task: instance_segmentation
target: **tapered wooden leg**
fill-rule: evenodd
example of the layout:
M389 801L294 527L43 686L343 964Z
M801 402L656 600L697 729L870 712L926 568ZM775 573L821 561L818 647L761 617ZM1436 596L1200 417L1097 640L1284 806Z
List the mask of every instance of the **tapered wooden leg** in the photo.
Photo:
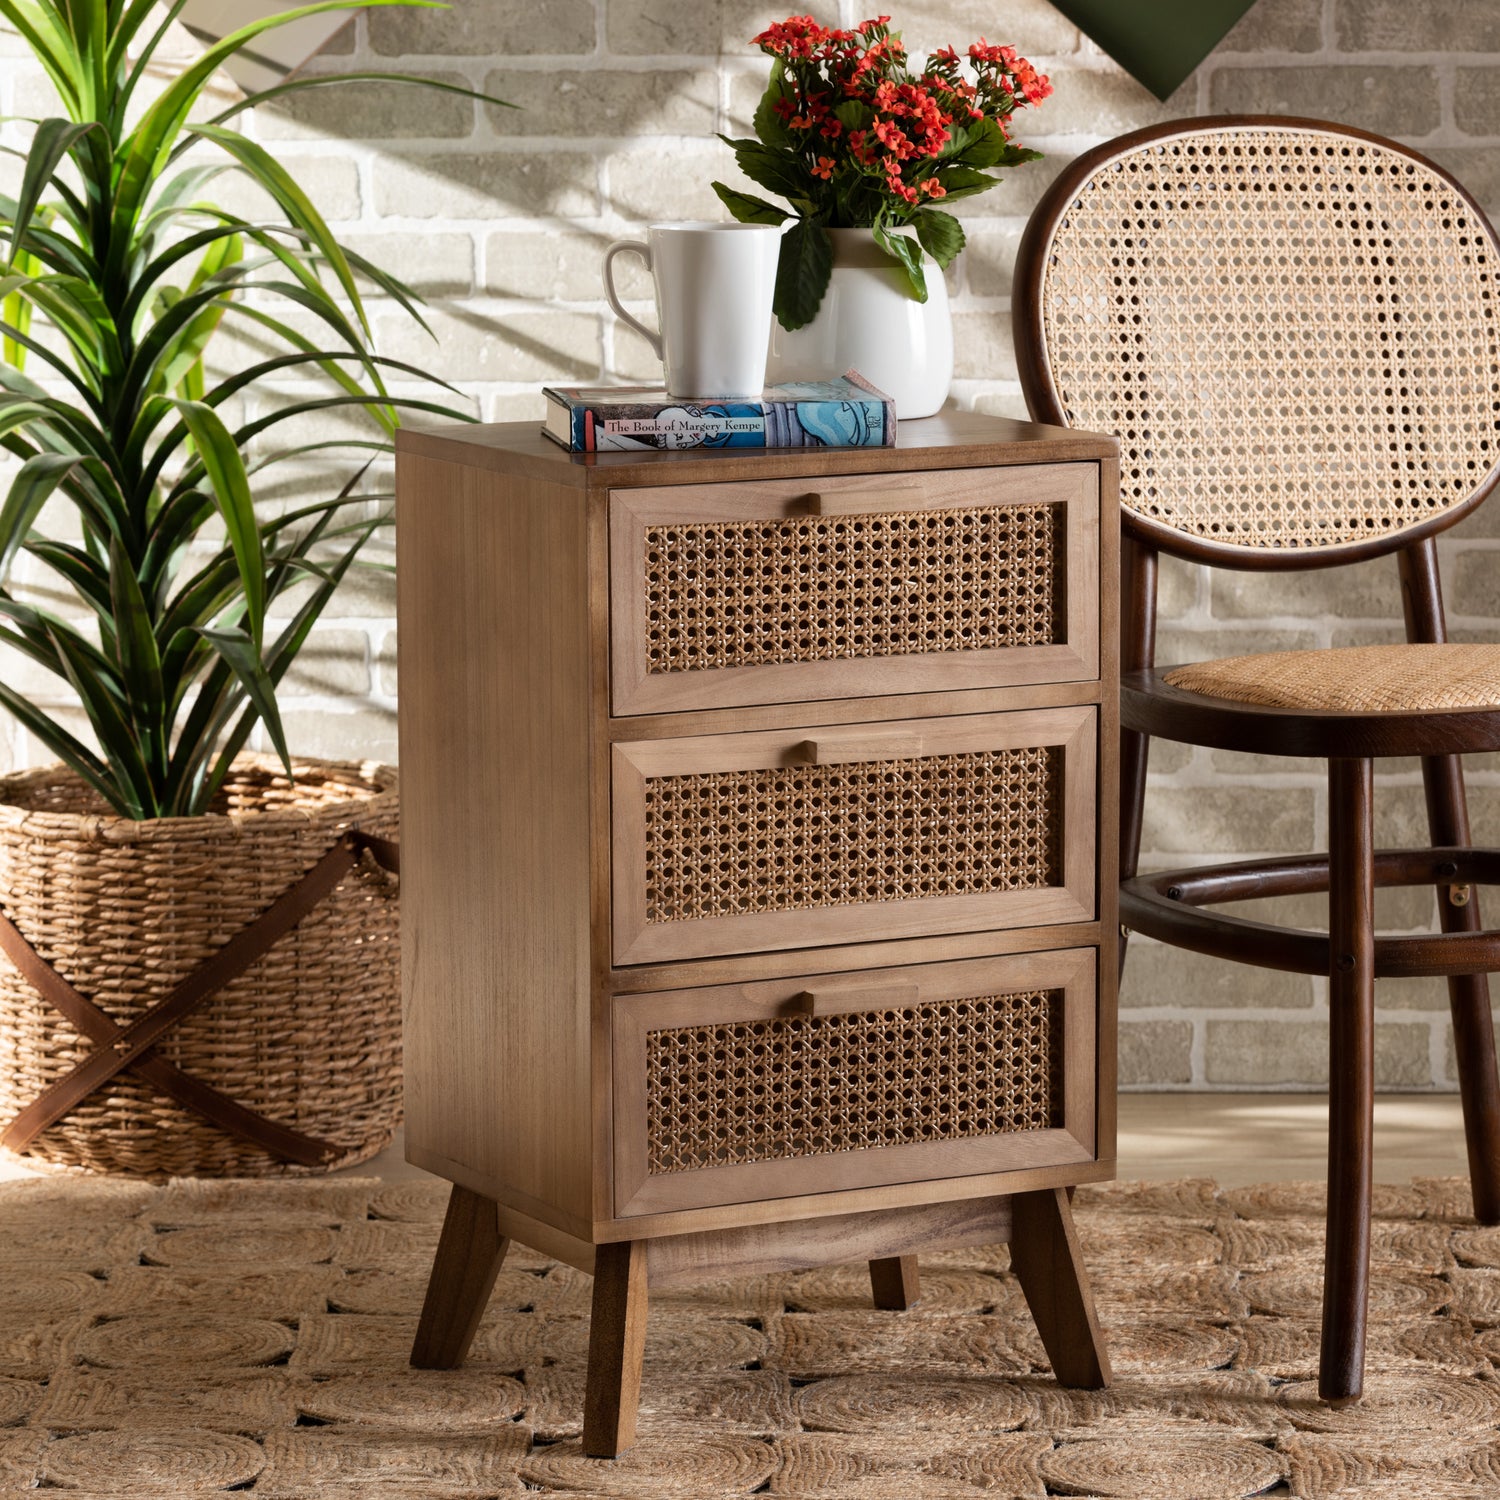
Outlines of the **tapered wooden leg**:
M1013 1230L1010 1245L1011 1261L1058 1381L1067 1387L1095 1389L1107 1386L1112 1378L1107 1350L1099 1326L1067 1196L1062 1188L1016 1195L1012 1198Z
M1451 977L1448 983L1467 1149L1476 1217L1485 1224L1500 1223L1500 1097L1487 975ZM1436 543L1432 536L1402 549L1398 557L1408 641L1439 644L1447 639ZM1434 847L1469 847L1470 832L1459 756L1423 758L1423 775L1431 837ZM1444 932L1482 929L1478 904L1472 891L1466 904L1452 900L1452 887L1438 887L1440 924Z
M614 1458L634 1444L648 1308L646 1242L638 1241L597 1246L582 1444L586 1457Z
M1121 538L1121 672L1128 672L1153 666L1155 649L1157 552L1128 537ZM1128 880L1137 874L1150 739L1144 734L1126 730L1120 734L1119 878ZM1122 930L1118 953L1119 973L1123 974L1128 937Z
M909 1255L869 1261L874 1307L881 1310L905 1311L920 1300L920 1280L918 1256Z
M1488 978L1485 974L1450 976L1448 985L1468 1158L1476 1218L1483 1224L1500 1223L1500 1094ZM1460 756L1425 758L1423 768L1430 831L1434 847L1469 847L1470 835ZM1454 901L1455 886L1438 887L1440 925L1445 932L1481 930L1477 888L1466 888L1467 901Z
M457 1367L466 1357L510 1243L498 1228L496 1203L459 1185L453 1186L409 1362L417 1368L444 1369Z
M1367 1307L1373 1140L1374 1023L1373 761L1348 759L1329 762L1330 914L1330 1057L1328 1211L1319 1388L1323 1400L1340 1404L1358 1399L1362 1391Z

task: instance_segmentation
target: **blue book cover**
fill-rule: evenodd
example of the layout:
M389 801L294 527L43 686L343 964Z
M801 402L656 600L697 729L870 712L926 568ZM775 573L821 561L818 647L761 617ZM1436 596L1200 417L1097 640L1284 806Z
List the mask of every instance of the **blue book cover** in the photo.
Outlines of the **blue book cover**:
M549 406L543 432L574 452L691 449L784 448L894 446L897 431L893 402L852 370L840 379L771 386L758 401L690 400L670 397L661 387L565 387L544 389Z

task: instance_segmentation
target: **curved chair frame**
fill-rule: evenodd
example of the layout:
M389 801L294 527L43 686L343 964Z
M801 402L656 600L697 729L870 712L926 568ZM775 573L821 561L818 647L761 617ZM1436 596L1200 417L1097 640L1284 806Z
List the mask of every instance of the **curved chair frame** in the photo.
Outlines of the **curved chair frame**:
M1446 632L1434 537L1475 508L1500 480L1500 463L1478 472L1471 491L1431 515L1354 541L1304 546L1258 546L1194 534L1122 505L1122 771L1120 844L1122 925L1176 945L1243 963L1328 976L1330 1019L1329 1194L1320 1393L1334 1403L1355 1399L1362 1393L1372 1166L1374 1063L1373 980L1382 975L1448 975L1475 1211L1482 1223L1500 1223L1500 1106L1486 972L1500 968L1500 932L1482 930L1474 886L1500 882L1500 850L1472 851L1459 756L1500 747L1500 707L1417 713L1333 713L1264 707L1178 690L1155 667L1157 553L1238 569L1305 569L1398 554L1407 640L1441 644ZM1137 875L1149 740L1155 736L1199 745L1328 759L1330 853ZM1089 184L1133 153L1215 133L1309 132L1408 158L1449 185L1500 266L1500 242L1470 194L1420 154L1371 134L1323 122L1282 117L1229 116L1166 123L1110 141L1073 162L1043 198L1023 237L1016 270L1016 337L1021 383L1034 419L1060 425L1090 425L1071 412L1048 349L1045 298L1060 226ZM1372 830L1373 760L1403 754L1421 756L1432 850L1374 851ZM1418 937L1376 937L1372 913L1375 886L1429 884L1438 887L1442 933ZM1219 902L1325 890L1331 899L1328 934L1278 927L1202 910Z

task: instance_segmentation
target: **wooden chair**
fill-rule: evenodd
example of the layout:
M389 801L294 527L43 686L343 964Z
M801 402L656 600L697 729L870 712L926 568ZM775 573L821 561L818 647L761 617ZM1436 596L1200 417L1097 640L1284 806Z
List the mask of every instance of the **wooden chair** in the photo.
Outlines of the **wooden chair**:
M1482 931L1474 887L1500 875L1500 850L1471 850L1460 755L1500 748L1500 645L1447 644L1434 536L1469 513L1496 484L1500 439L1500 243L1473 200L1448 174L1411 150L1366 133L1307 119L1218 117L1164 124L1105 144L1071 164L1042 201L1024 236L1017 271L1017 336L1022 384L1035 419L1117 434L1123 468L1121 925L1172 944L1254 965L1328 976L1330 1021L1329 1192L1319 1392L1331 1402L1357 1399L1362 1390L1372 1160L1374 979L1389 976L1448 976L1476 1217L1500 1222L1500 1107L1486 972L1500 967L1500 932ZM1408 644L1242 656L1159 670L1154 665L1156 561L1160 551L1228 568L1304 570L1397 554ZM1205 746L1328 760L1330 853L1137 875L1149 737ZM1373 850L1372 763L1379 756L1421 756L1433 849ZM1374 887L1431 884L1438 889L1442 933L1394 938L1373 932ZM1222 901L1329 891L1329 933L1283 928L1204 910Z

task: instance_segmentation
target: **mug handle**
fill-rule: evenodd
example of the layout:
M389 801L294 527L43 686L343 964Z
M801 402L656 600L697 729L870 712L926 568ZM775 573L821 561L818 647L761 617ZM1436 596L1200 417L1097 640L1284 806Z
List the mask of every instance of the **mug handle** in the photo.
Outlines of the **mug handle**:
M663 344L661 335L649 329L624 309L617 295L612 276L612 260L618 253L632 250L641 257L648 271L654 272L651 250L646 242L626 240L615 240L604 251L602 270L607 299L614 312L622 321L645 337L652 346L658 359L663 359Z

